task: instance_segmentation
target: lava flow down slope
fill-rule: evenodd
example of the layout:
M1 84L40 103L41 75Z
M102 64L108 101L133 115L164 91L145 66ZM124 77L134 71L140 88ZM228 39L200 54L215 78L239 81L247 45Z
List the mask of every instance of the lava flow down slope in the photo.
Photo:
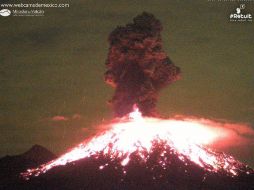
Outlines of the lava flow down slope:
M50 162L42 165L37 168L29 169L20 175L27 180L28 187L40 189L53 189L57 187L64 189L174 189L251 189L253 184L254 171L246 165L236 160L231 156L211 150L206 146L215 141L226 136L223 131L218 133L214 128L216 126L208 126L208 124L198 120L163 119L148 117L143 117L137 108L128 117L124 117L109 124L108 129L92 138L80 144L65 154Z

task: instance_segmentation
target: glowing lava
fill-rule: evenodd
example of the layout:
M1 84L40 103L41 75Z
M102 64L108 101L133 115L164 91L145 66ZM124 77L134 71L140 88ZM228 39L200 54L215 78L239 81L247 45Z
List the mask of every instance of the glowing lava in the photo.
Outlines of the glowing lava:
M83 158L94 156L100 153L113 159L119 159L123 167L127 166L131 158L130 157L135 151L141 159L145 163L149 154L153 151L152 147L154 142L163 142L165 149L172 149L182 162L190 161L201 167L205 170L211 172L223 172L230 176L235 176L242 172L245 165L237 161L232 157L224 154L215 152L203 146L210 144L219 139L225 138L228 134L226 132L220 131L214 126L209 126L210 124L201 120L187 119L166 119L142 117L137 107L134 112L130 113L128 117L122 118L109 124L110 129L101 133L89 140L80 144L65 154L56 159L37 168L29 169L25 172L21 174L25 179L29 179L32 176L37 176L57 166L65 165ZM158 163L164 168L166 164L163 160ZM98 169L102 169L108 165L106 162L105 165L101 165ZM165 156L162 152L161 157Z

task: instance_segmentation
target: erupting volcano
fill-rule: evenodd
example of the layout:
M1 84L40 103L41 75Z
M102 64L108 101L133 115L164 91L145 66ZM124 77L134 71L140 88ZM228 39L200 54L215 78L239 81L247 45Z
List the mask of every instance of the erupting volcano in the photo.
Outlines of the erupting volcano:
M25 172L21 174L24 179L32 179L32 188L40 189L38 183L42 185L43 189L53 189L57 180L62 183L56 187L67 188L70 184L63 179L71 179L76 188L93 189L155 189L159 188L170 189L204 189L234 189L251 189L254 173L252 169L246 165L223 153L214 151L209 148L209 145L216 141L227 137L227 131L219 131L216 127L222 123L208 122L201 119L163 119L151 117L143 117L137 108L127 116L116 119L106 126L107 130L101 132L92 138L80 144L65 154L52 161L33 169L29 169ZM45 179L49 184L45 187L44 183ZM104 187L106 179L107 188Z
M133 23L117 28L109 36L110 48L106 63L107 71L105 75L105 81L116 89L115 93L110 103L113 108L116 118L104 125L104 129L91 138L86 140L58 158L35 168L29 169L21 174L22 178L31 181L30 186L39 189L82 189L193 189L252 189L254 171L249 167L226 154L212 150L209 145L226 138L230 135L227 130L222 130L223 123L209 121L204 119L182 118L173 118L165 119L157 116L156 105L159 90L179 79L180 69L176 66L172 62L162 49L160 33L162 29L161 23L152 14L144 13L134 18Z
M227 134L222 132L218 133L213 127L199 120L185 120L167 119L169 120L149 117L143 117L137 108L128 116L109 124L109 129L94 137L90 140L80 144L69 152L55 160L34 169L29 169L21 175L27 179L31 176L37 176L55 167L63 165L82 159L92 157L98 158L101 154L106 157L110 157L111 161L118 160L121 164L124 173L126 172L124 168L135 153L141 163L146 163L154 149L156 144L160 144L163 148L158 159L158 165L163 168L167 167L170 160L168 153L177 155L178 159L182 161L187 166L188 162L192 162L203 169L205 171L224 174L232 177L243 173L248 174L252 173L253 171L243 164L237 161L232 157L221 153L217 153L209 149L204 147L204 145L210 144L214 141L226 136ZM98 169L102 170L103 168L108 166L109 163L103 163Z

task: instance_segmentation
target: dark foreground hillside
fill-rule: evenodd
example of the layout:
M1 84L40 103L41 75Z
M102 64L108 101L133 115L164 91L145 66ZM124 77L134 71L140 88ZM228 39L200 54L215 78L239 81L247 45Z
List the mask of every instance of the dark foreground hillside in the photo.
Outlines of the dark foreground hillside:
M32 168L56 158L56 156L48 150L45 148L39 145L34 145L34 146L24 153L19 155L11 156L8 155L2 158L0 158L0 189L11 189L12 184L15 184L19 178L20 173L28 168Z

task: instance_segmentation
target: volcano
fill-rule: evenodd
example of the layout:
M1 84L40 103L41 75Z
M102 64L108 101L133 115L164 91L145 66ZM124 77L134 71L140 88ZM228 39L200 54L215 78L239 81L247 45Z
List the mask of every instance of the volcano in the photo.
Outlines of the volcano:
M211 127L207 127L208 124L198 120L163 119L148 117L142 117L141 113L137 109L126 117L114 121L109 124L107 129L94 137L80 144L65 154L54 160L35 168L29 169L21 174L21 178L27 180L20 183L17 189L107 189L194 189L253 189L254 185L254 172L250 167L223 153L214 151L208 148L208 144L217 139L223 137L218 134ZM202 136L192 136L191 131Z

